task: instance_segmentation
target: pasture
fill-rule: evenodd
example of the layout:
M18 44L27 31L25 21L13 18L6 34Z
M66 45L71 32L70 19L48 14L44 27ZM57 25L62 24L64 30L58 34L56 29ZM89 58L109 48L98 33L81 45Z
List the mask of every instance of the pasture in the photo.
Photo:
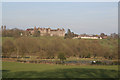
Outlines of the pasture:
M118 76L118 66L116 65L110 65L112 66L104 65L62 65L58 64L60 65L50 64L41 64L25 63L9 62L3 62L2 65L2 73L3 78L117 78Z

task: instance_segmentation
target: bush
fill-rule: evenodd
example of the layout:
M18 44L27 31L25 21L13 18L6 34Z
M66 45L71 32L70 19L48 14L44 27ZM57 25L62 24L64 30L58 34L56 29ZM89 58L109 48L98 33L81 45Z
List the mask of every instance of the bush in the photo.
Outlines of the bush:
M120 61L113 61L112 64L115 65L120 65Z
M64 60L66 60L66 58L64 54L62 53L61 52L58 56L58 57L63 64Z
M103 63L100 61L96 61L97 66L98 65L101 65Z

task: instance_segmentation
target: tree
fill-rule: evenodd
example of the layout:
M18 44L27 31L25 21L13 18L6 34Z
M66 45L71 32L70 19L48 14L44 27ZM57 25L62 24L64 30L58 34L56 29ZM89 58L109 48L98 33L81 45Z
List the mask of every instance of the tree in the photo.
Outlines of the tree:
M102 34L101 32L100 37L105 38L103 37L108 36L103 33Z
M25 31L24 30L20 30L20 29L15 28L13 29L7 29L2 31L2 36L5 37L13 37L17 38L21 36L21 32L23 37L24 33L25 35Z
M118 34L114 33L113 32L110 36L112 37L110 38L117 39L118 39Z
M66 58L64 54L62 53L61 52L58 56L58 57L63 64L64 60L66 60Z
M12 52L14 52L16 48L15 47L14 43L10 40L9 39L7 40L3 43L2 49L3 51L3 55L10 57Z
M15 42L15 43L17 50L17 58L20 54L23 58L24 56L27 51L27 47L25 38L24 38L20 37L22 38L17 38Z
M70 39L74 37L74 33L70 31L72 30L68 29L67 34L65 34L65 39L68 38Z

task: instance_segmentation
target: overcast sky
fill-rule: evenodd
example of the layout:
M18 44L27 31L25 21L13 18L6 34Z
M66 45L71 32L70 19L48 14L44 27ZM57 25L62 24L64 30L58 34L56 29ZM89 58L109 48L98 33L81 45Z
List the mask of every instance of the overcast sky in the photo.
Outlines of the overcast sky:
M33 28L34 26L45 27L49 27L53 29L60 28L64 28L66 31L69 27L74 33L82 34L84 33L91 34L97 34L104 33L108 34L116 32L115 33L119 32L118 31L118 9L118 3L116 2L3 2L2 7L2 17L3 25L6 25L8 29L9 28L18 28L22 29Z

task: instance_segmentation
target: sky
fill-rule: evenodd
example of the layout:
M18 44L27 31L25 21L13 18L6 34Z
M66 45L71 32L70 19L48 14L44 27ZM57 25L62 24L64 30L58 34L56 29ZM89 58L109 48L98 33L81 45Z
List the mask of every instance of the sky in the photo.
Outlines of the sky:
M32 28L35 26L45 28L51 27L52 29L63 28L67 31L67 29L71 29L74 33L81 34L85 33L90 34L97 34L104 33L109 34L114 33L118 33L118 3L116 2L3 2L2 5L2 24L7 26L8 29L15 28L23 29Z

